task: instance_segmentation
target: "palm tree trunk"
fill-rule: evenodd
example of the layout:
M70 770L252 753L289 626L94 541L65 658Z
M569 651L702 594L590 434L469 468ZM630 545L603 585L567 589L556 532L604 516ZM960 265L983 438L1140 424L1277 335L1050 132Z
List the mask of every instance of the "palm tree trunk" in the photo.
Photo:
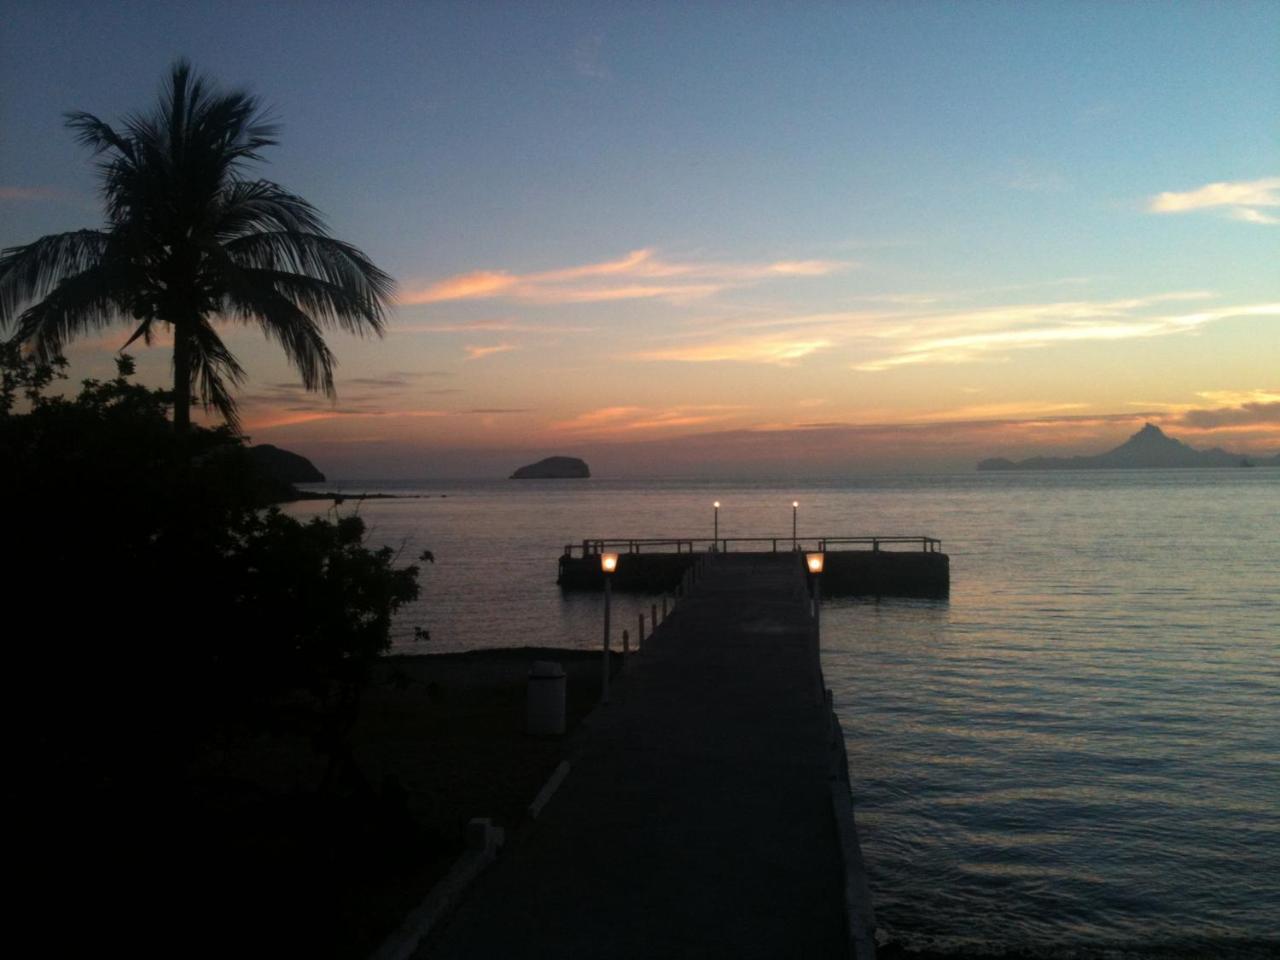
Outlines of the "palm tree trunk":
M191 376L192 368L190 342L184 325L174 323L174 352L173 357L174 379L173 419L175 432L180 435L188 432L190 427Z

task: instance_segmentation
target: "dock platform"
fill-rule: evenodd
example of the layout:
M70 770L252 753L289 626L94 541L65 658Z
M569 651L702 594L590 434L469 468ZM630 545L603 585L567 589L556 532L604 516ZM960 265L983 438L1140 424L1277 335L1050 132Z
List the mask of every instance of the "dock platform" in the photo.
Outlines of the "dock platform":
M613 580L614 590L654 594L672 591L689 568L708 555L758 554L763 556L818 551L826 556L823 590L829 596L905 597L946 599L950 592L950 562L937 538L918 536L853 536L802 538L752 537L704 539L585 539L579 544L566 544L558 562L557 583L565 590L595 591L604 589L599 555L607 551L619 553L618 568Z
M789 554L719 554L701 564L685 597L613 680L610 700L591 714L567 744L570 771L555 795L472 890L453 918L424 945L420 957L764 958L873 956L870 909L852 817L841 734L824 691L817 634L800 558Z

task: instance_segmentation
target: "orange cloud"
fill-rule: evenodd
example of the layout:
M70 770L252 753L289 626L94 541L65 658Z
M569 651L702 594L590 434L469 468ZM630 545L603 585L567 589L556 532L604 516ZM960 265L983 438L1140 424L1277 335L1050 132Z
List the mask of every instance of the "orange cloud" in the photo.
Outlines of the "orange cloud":
M789 365L813 353L831 347L835 341L825 337L800 338L776 335L767 335L674 347L637 354L637 358L644 360L663 360L689 363L732 362Z
M0 201L17 201L28 200L57 199L62 196L61 192L53 188L43 187L0 186Z
M424 304L444 301L472 299L493 297L515 285L519 279L503 272L487 271L477 271L449 278L419 289L405 291L398 300L403 304Z
M595 327L584 325L549 324L537 322L522 322L510 319L489 319L485 320L399 324L390 328L389 332L411 334L488 333L522 333L547 335L571 333L588 333L594 331Z
M584 303L631 299L654 299L685 300L708 297L728 287L739 286L785 277L817 277L850 267L849 263L822 260L782 261L759 263L674 262L661 259L652 249L641 248L614 260L517 275L503 270L477 270L404 291L400 299L401 304L415 305L457 300L501 298L533 303Z
M638 432L677 429L724 421L745 408L738 405L702 405L698 406L677 406L666 408L653 408L638 406L611 406L588 411L568 420L553 423L549 426L552 431L579 435L622 436Z
M263 410L245 417L245 429L249 432L299 425L319 421L389 418L436 418L449 416L449 412L434 410L365 411L338 410L328 411L319 410L290 412L285 411Z
M468 360L475 360L500 353L512 351L518 349L515 345L508 343L502 343L494 345L468 345L464 347Z

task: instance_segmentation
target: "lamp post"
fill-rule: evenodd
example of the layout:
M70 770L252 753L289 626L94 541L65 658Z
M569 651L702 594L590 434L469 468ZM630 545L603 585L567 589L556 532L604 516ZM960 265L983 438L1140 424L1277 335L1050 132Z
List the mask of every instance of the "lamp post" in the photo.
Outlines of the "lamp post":
M823 552L806 553L806 561L808 572L813 576L814 586L814 619L816 632L820 627L821 577L824 567L825 556Z
M798 501L793 501L793 552L798 549L797 538Z
M601 702L607 704L609 700L610 657L611 582L613 574L616 570L618 561L618 553L601 553L601 566L604 582L605 603L604 608L603 643L602 676L602 691Z
M719 547L718 540L718 515L720 507L720 503L718 500L713 503L714 512L713 531L713 551L718 552Z

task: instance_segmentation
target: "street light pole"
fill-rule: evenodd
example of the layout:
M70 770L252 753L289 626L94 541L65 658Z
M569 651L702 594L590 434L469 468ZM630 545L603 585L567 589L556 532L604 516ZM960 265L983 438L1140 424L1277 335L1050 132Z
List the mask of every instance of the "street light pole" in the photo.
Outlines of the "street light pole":
M815 632L820 639L821 578L824 567L825 556L823 552L806 553L806 562L809 573L813 576L814 584L814 622Z
M713 504L714 510L714 524L713 528L714 534L714 551L718 552L719 548L718 527L718 515L720 507L720 502L716 500Z
M793 552L798 549L797 542L797 530L798 508L798 501L793 501Z
M605 602L604 607L603 640L602 673L602 686L601 703L609 704L610 658L611 579L613 574L617 567L618 557L617 553L601 553L601 568L603 573Z

